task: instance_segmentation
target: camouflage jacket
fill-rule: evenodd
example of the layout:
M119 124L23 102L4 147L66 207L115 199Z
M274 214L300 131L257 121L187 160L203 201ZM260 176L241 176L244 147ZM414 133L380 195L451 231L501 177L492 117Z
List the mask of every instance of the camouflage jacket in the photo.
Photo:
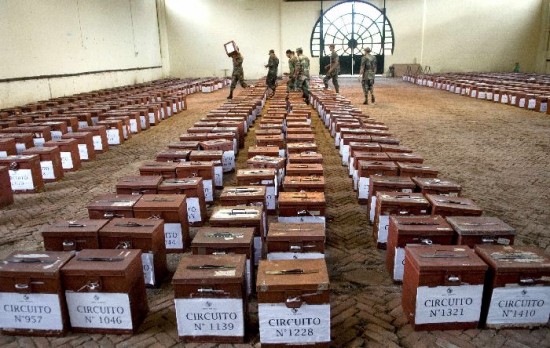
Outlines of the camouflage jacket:
M362 56L361 62L361 66L360 68L362 72L362 80L374 80L376 71L377 64L376 57L370 54L369 54Z
M290 77L294 77L295 67L298 62L298 60L296 56L291 57L293 58L289 58L289 63Z
M268 66L268 73L274 75L272 74L276 75L278 71L279 59L273 54L274 55L270 55L267 66Z
M243 66L242 68L243 61L243 57L240 52L236 52L238 53L232 57L233 61L233 74L238 73L242 73L243 71Z
M304 55L297 56L299 61L302 69L301 73L306 77L309 78L310 76L309 67L310 69L310 61L308 57Z

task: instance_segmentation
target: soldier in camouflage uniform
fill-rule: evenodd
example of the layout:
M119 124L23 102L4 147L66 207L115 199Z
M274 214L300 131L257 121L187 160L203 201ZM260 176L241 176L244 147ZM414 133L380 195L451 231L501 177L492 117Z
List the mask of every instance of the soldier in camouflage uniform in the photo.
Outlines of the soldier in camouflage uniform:
M377 64L376 57L370 54L371 50L369 47L364 49L365 53L361 60L360 71L362 82L362 86L365 98L364 103L362 104L368 105L368 92L370 91L371 95L371 99L372 103L375 103L375 98L373 88L376 70Z
M304 55L302 48L297 48L296 51L298 55L299 69L295 69L296 82L296 86L298 90L303 90L303 95L307 103L309 103L309 76L310 76L309 72L310 62L308 57Z
M287 92L296 90L295 89L295 83L296 85L295 76L295 67L298 62L298 60L294 53L294 52L289 49L285 52L288 59L289 57L289 69L290 71L289 76L289 80L287 83Z
M338 75L340 67L338 54L335 51L335 45L330 43L329 48L331 52L330 59L330 64L324 68L328 70L323 80L325 86L328 90L328 82L331 78L333 83L336 93L339 93Z
M239 49L231 54L231 56L233 63L232 81L230 87L230 93L227 99L233 99L233 91L239 81L243 89L248 87L244 80L244 74L242 65L243 61L243 57L239 51Z
M269 69L268 70L268 71L266 79L266 84L271 91L270 97L274 94L276 87L277 74L278 70L279 60L275 54L273 49L269 51L269 57L268 64L264 66Z

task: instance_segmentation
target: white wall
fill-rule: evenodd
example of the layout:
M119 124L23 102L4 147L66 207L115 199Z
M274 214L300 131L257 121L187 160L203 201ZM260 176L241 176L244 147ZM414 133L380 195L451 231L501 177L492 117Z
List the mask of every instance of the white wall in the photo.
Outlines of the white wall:
M43 1L21 0L0 0L0 107L19 105L27 102L61 96L91 90L141 82L163 77L162 65L155 0L53 0ZM57 77L55 75L75 75Z
M394 63L418 63L431 66L433 72L452 71L510 71L517 60L524 71L535 71L537 66L537 51L541 37L542 9L547 0L460 0L386 0L387 15L394 29L395 49L393 55L386 57L385 68ZM224 54L222 45L233 38L240 46L245 58L244 66L245 78L258 78L266 74L262 67L267 58L267 49L274 48L281 61L280 72L289 70L284 51L302 46L309 56L311 32L318 18L321 5L321 1L287 2L280 0L165 0L171 66L171 74L175 76L223 76L223 68L231 69L231 62ZM341 1L322 1L325 10ZM313 58L311 72L318 71L318 58ZM381 9L384 0L376 0L369 2Z

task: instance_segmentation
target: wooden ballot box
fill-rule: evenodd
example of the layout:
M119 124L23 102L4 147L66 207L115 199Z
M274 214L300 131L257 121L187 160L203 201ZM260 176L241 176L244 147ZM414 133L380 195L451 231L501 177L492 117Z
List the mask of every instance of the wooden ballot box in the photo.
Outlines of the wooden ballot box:
M449 180L437 178L433 178L413 177L412 180L417 186L416 192L419 192L425 194L446 195L452 197L456 197L460 195L461 189L461 185Z
M40 157L37 155L16 155L14 156L8 156L0 159L0 165L8 167L11 186L12 193L35 193L40 191L44 188L44 184L40 162Z
M276 169L264 168L266 169L237 169L237 185L258 186L265 186L266 190L266 208L268 213L276 211L276 202L278 194L278 186L279 186L277 178Z
M260 206L266 209L266 186L232 186L230 187L225 187L222 191L220 197L220 201L222 206Z
M165 179L159 184L158 189L159 194L184 194L186 197L187 211L188 223L191 225L202 225L207 219L207 211L203 183L203 179L199 177L193 177L195 178L175 179Z
M482 216L483 211L477 204L470 199L462 197L451 197L443 195L438 195L426 194L425 196L431 204L432 210L432 215L451 216Z
M399 176L412 177L436 178L438 174L438 170L435 167L424 164L420 164L404 162L396 162L399 169Z
M105 194L94 197L87 207L90 220L91 219L101 219L124 218L133 218L134 216L133 207L142 196L140 195L127 195Z
M43 251L15 251L0 262L0 329L2 334L15 335L50 336L61 336L68 330L69 321L61 277L60 269L73 257L75 253L67 252Z
M270 223L267 238L267 260L313 259L325 257L325 227L319 223Z
M44 147L58 147L60 152L61 161L62 169L67 172L80 170L81 164L78 146L78 141L75 139L60 139L58 140L54 140L44 143Z
M247 160L247 168L253 168L260 169L267 168L276 169L277 175L278 185L282 185L285 173L285 159L278 157L272 157L257 155Z
M9 168L6 166L0 166L0 207L4 207L9 205L14 202L13 192L12 192L10 179L9 172Z
M369 196L368 200L369 214L369 218L371 222L375 222L375 214L376 210L377 198L376 194L379 192L394 192L411 193L415 190L416 186L414 182L410 178L406 177L392 176L384 176L374 175L370 177L369 184Z
M245 335L245 325L248 315L247 308L248 304L245 286L245 266L246 256L241 254L233 254L231 255L190 255L182 257L172 280L176 313L178 335L185 342L243 343Z
M279 213L278 222L304 223L320 223L325 224L325 217L326 201L324 192L280 192L278 201Z
M391 161L368 161L358 160L358 199L360 204L369 204L370 190L369 192L371 176L375 175L382 176L397 176L397 167L395 163Z
M179 163L169 162L145 161L140 165L139 170L140 175L147 176L162 176L163 179L172 179L176 178L176 168L178 168Z
M289 346L312 347L323 347L328 348L330 344L330 286L326 264L324 259L299 260L262 260L258 268L256 288L258 296L258 316L260 332L260 340L262 347L282 347Z
M515 243L514 242L516 230L498 218L494 217L476 216L448 216L447 220L453 228L455 232L455 243L459 245L467 245L473 249L475 245L482 244L511 245Z
M286 175L293 176L320 176L324 175L323 165L316 163L289 163L286 167Z
M167 273L166 249L164 243L164 224L163 220L157 219L128 219L114 218L99 230L99 243L101 249L138 249L142 251L141 256L145 284L148 286L158 286Z
M324 176L293 176L287 175L284 180L283 189L287 192L297 192L301 191L310 192L325 192L325 181Z
M189 160L189 156L191 152L191 150L174 149L169 148L157 153L155 160L159 162L184 162L188 160Z
M78 143L79 156L81 161L89 161L95 159L95 153L93 141L93 132L82 131L84 132L77 132L67 133L62 135L62 139L76 139Z
M77 219L79 220L61 221L57 221L52 224L42 226L41 232L44 242L44 249L52 251L79 251L85 249L99 249L99 230L110 221L106 219L102 220L98 219Z
M189 158L191 162L192 161L197 163L202 162L208 163L210 161L214 164L214 176L213 178L215 187L223 187L223 151L213 150L200 150L198 151L191 151Z
M483 302L481 323L491 328L528 328L547 325L550 312L550 257L540 248L529 246L476 245L475 252L490 266L486 278Z
M156 194L159 192L157 190L158 186L162 181L162 176L127 176L119 179L116 185L116 190L117 194Z
M214 180L216 176L215 167L214 162L210 161L188 161L190 162L179 163L176 172L176 177L179 179L199 177L203 179L203 186L205 199L206 203L214 203L214 187L215 183Z
M72 331L85 333L122 334L130 334L136 331L148 312L148 305L140 250L132 249L86 249L81 251L63 267L61 271Z
M42 178L44 182L54 182L62 179L64 175L59 147L42 147L33 147L25 150L22 154L25 155L38 155L40 158L40 164L41 168Z
M477 256L473 250L466 246L455 246L434 245L430 246L405 246L405 265L403 281L402 304L404 313L415 330L441 330L448 329L455 330L472 329L477 327L480 318L484 283L486 272L488 268L484 261Z

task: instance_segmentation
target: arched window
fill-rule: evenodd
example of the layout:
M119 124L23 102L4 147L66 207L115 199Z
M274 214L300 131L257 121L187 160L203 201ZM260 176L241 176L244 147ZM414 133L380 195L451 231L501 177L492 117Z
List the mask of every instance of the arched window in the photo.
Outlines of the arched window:
M327 56L331 54L327 46L334 43L336 51L340 57L341 74L358 74L360 59L363 53L362 48L371 47L373 54L377 55L379 73L384 72L384 56L393 53L394 45L393 29L388 19L380 9L369 3L362 1L347 1L333 6L324 12L314 26L311 37L311 57L320 57L320 66L322 71L327 63Z

